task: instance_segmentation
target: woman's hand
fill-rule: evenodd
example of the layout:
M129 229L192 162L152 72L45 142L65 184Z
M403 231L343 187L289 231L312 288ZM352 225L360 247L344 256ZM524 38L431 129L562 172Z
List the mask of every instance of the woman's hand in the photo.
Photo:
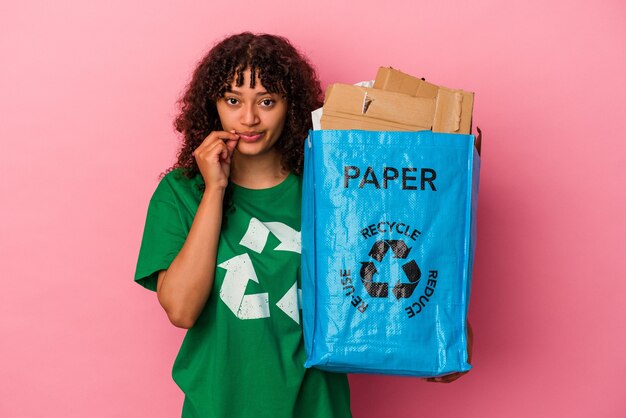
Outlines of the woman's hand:
M192 153L195 159L205 183L206 188L216 187L225 189L228 183L228 179L230 174L230 166L234 149L238 143L239 137L234 131L229 132L223 131L212 131L204 140Z

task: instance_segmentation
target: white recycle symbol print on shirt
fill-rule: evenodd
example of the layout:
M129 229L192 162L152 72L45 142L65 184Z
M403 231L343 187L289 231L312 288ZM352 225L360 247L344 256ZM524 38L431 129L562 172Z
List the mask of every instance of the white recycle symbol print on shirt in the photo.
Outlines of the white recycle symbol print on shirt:
M270 317L268 293L244 294L249 280L260 283L248 254L244 253L225 261L217 266L226 270L226 274L219 294L221 299L239 319L255 319ZM280 222L262 222L255 218L251 218L247 230L239 244L259 254L264 250L270 232L281 242L273 251L287 251L301 253L301 239L300 232ZM298 324L300 323L299 314L301 295L301 289L297 289L297 282L294 283L282 298L277 302L277 306Z

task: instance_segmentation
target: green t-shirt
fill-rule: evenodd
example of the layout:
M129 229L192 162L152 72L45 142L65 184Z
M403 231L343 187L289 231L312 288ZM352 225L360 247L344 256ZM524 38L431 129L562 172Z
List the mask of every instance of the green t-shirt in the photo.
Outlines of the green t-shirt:
M187 333L173 368L173 378L185 394L183 417L260 418L315 418L350 417L348 384L346 375L303 368L305 357L302 338L300 303L300 220L301 184L298 177L290 174L282 183L269 189L253 190L233 185L233 212L228 213L227 225L221 229L214 286L206 305L195 324ZM201 175L189 180L176 169L163 178L151 199L135 276L137 282L155 291L158 270L167 269L182 247L190 228L201 198L198 185L202 184Z

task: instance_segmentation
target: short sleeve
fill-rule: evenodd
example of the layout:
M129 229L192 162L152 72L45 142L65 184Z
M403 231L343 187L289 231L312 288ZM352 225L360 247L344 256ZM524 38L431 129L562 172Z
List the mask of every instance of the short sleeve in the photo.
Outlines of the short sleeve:
M138 283L151 290L156 291L158 272L168 268L184 244L188 231L184 228L179 209L174 203L153 197L150 201L134 279Z

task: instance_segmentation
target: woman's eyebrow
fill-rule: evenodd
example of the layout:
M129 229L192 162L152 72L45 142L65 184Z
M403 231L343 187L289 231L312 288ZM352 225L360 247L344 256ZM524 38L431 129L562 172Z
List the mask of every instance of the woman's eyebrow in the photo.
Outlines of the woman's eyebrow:
M242 96L243 95L240 91L234 90L230 90L225 93L235 94L234 95ZM273 94L266 91L262 91L255 94L257 95L256 96L270 95Z

